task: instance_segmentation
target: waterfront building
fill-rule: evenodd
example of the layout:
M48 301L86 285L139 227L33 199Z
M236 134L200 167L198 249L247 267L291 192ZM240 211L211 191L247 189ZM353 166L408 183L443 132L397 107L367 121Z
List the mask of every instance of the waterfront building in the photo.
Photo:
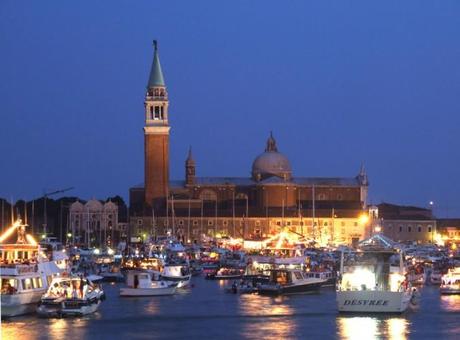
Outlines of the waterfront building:
M70 226L68 240L73 244L81 244L88 247L95 246L112 246L118 242L125 231L123 229L123 224L118 222L118 205L111 201L103 202L93 199L83 204L78 200L71 204L69 212Z
M442 240L456 243L460 242L460 219L458 218L439 218L441 219L437 219L437 225L438 231L442 239Z
M278 148L274 135L270 133L263 152L253 160L250 177L199 177L196 171L196 163L190 148L184 165L185 175L183 180L169 180L169 102L167 89L160 62L158 47L155 41L153 61L147 86L144 109L145 124L144 129L144 154L145 158L144 183L130 188L130 223L131 236L172 234L186 241L199 241L204 234L211 237L228 236L242 238L261 238L286 228L322 243L355 243L368 236L368 222L363 216L367 209L368 177L363 166L355 177L308 177L296 176L289 160Z
M405 206L386 203L382 203L370 210L374 221L373 225L379 227L384 235L397 242L406 242L414 241L420 243L432 243L436 241L437 225L437 220L433 217L431 209L411 206Z

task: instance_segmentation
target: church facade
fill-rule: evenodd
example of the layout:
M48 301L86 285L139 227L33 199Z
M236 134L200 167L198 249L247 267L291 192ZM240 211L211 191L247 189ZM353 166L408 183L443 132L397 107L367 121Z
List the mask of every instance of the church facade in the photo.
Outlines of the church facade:
M164 235L171 234L189 242L199 241L205 236L213 237L226 236L249 239L266 237L286 229L317 241L322 244L332 243L353 244L369 235L369 225L366 213L367 208L368 178L363 166L355 177L295 177L288 158L280 152L274 136L271 132L261 153L253 160L251 177L200 177L196 172L196 165L190 148L184 167L184 180L169 180L169 103L167 89L160 63L157 45L154 41L154 54L145 99L144 153L145 157L144 183L130 189L130 223L131 236Z

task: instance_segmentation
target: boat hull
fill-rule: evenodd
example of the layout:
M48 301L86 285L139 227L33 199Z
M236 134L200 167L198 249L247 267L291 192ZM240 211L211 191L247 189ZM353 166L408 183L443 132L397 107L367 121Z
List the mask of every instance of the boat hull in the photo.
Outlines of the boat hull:
M443 295L456 295L460 294L460 287L455 288L449 287L441 287L440 289L440 293Z
M277 286L279 285L260 285L258 289L258 293L262 295L278 295L301 294L318 292L324 282L315 282L313 283L309 283L293 285Z
M337 291L337 303L339 312L375 313L401 313L407 310L411 301L412 295L409 291L401 292L379 291Z
M78 316L91 314L97 311L98 308L101 302L99 299L98 301L93 303L82 306L76 307L78 308L66 307L62 308L59 314L64 317L67 316Z
M176 287L172 286L174 287L154 288L121 288L120 291L120 296L130 297L141 296L158 296L173 295L176 291Z
M11 295L1 294L1 317L12 317L26 314L35 312L39 301L41 297L45 290L41 290L39 291L27 292L16 294Z

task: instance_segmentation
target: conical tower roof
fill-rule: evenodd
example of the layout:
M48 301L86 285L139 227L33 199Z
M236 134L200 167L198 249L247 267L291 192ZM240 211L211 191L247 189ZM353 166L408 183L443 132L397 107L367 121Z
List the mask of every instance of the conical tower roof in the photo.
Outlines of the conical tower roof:
M148 83L147 87L150 88L160 86L164 87L165 83L161 67L158 50L158 45L156 40L155 39L153 43L154 47L154 54L153 61L151 69Z

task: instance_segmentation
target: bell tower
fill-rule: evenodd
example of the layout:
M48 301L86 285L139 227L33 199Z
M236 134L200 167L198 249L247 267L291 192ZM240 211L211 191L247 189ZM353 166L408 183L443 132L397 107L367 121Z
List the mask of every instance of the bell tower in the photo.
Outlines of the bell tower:
M195 162L192 155L192 148L190 147L189 149L188 156L185 162L185 179L186 185L193 185L195 182L196 169Z
M147 91L145 99L145 124L144 128L145 168L145 206L152 207L160 214L165 207L169 186L169 135L170 127L168 121L168 110L169 104L167 91L160 63L157 40L153 40L154 52L153 61L147 86Z

